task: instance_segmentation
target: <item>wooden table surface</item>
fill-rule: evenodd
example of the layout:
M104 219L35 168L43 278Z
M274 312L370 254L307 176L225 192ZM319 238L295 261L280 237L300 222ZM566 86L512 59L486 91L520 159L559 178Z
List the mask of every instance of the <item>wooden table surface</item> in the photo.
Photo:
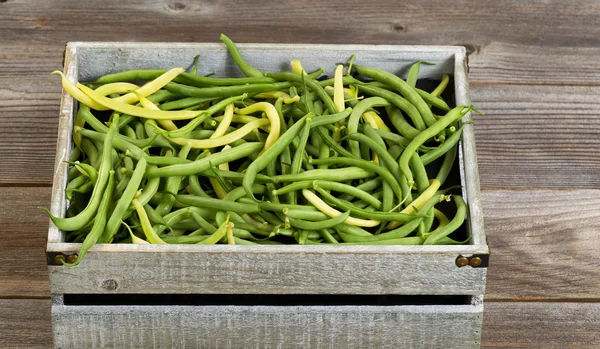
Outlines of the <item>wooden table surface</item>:
M235 4L217 0L197 1L156 1L0 0L0 277L0 347L45 348L52 346L49 289L44 253L49 218L36 206L49 206L54 161L61 87L58 78L48 73L62 67L62 55L66 41L152 41L215 42L222 31L238 42L409 44L462 45L468 48L472 101L486 116L476 116L476 139L487 236L492 253L486 296L482 343L484 348L600 348L600 140L600 3L596 1L453 1L450 7L445 1L307 1L283 2L240 1Z

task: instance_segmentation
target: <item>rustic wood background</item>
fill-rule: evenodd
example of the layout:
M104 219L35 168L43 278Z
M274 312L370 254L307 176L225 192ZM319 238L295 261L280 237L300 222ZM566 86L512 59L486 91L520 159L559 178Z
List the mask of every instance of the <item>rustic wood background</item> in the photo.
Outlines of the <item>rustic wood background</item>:
M0 0L0 265L0 346L16 348L47 348L52 346L49 289L44 253L48 219L36 206L49 204L55 152L60 86L58 78L48 73L60 68L66 41L153 41L216 42L221 31L239 42L409 44L464 45L470 51L470 78L473 103L487 115L476 118L476 137L487 233L492 254L487 286L482 344L486 348L600 348L600 172L600 3L596 1L452 1L450 6L446 1L346 1L244 2L170 0L150 1Z

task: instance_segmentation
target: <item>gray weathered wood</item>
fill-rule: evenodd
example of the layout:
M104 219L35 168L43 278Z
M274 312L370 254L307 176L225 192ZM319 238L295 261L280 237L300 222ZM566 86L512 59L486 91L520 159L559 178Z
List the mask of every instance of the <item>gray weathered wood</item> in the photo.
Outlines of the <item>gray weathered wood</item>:
M53 347L53 336L51 322L51 299L0 299L0 348L7 348L45 349Z
M598 299L600 295L599 283L600 277L600 240L597 235L600 228L600 190L551 190L521 191L484 191L484 213L491 251L487 296L491 299L545 299L549 298L590 299Z
M484 327L482 338L482 347L486 348L561 349L585 349L598 348L600 343L600 303L575 303L557 302L553 303L525 302L485 302Z
M443 348L452 349L479 348L482 304L432 306L66 306L62 304L61 297L57 297L53 310L55 341L58 348L102 347L171 348L175 347L230 348L262 348L267 347L300 348Z
M0 187L0 266L0 297L24 297L28 296L41 297L49 295L48 275L44 250L47 239L48 219L46 214L36 206L47 206L50 198L50 188L14 188Z
M185 245L97 245L77 267L49 266L51 289L53 293L268 293L399 294L461 294L478 295L483 293L487 268L457 267L455 261L458 255L471 248L471 254L477 251L473 246L357 246L351 249L335 246L282 246L275 249L271 246ZM58 249L76 252L79 244L63 244L49 244L49 250Z
M8 35L0 38L0 43L21 41L37 44L64 44L66 34L72 40L114 40L115 36L126 42L146 38L156 41L216 41L217 34L225 32L246 42L335 42L340 43L425 42L433 44L484 43L496 40L526 44L554 46L597 46L600 41L597 19L600 14L600 6L594 1L579 0L563 4L551 4L540 0L499 2L490 0L474 2L465 1L449 8L443 0L400 3L388 1L365 2L358 0L345 1L343 6L335 2L307 1L272 3L267 4L257 0L234 3L217 1L195 2L146 1L110 2L98 7L96 3L87 5L75 0L61 1L55 0L36 3L9 1L1 3L0 22L10 24L3 27ZM260 20L270 13L268 25ZM352 21L355 25L348 25Z
M600 87L558 86L490 85L475 85L472 94L473 103L486 114L484 116L474 115L478 160L482 186L488 188L598 188L600 184L599 168L600 154L597 150L600 146Z
M600 304L596 303L494 302L484 302L483 330L481 348L500 348L579 349L587 349L594 348L600 340L598 329L600 325ZM0 300L0 347L21 348L48 348L52 346L52 332L50 314L51 301L49 299L39 300L28 299L26 300Z

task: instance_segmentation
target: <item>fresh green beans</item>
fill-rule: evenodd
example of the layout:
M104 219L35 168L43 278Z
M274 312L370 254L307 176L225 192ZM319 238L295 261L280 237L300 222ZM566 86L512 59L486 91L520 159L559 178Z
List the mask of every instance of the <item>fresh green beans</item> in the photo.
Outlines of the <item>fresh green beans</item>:
M316 81L326 69L320 69L309 75L304 72L299 61L292 61L293 72L262 72L247 63L260 62L257 51L241 51L223 34L221 38L238 68L246 77L210 77L198 72L200 56L194 56L189 74L182 68L133 70L106 75L93 82L73 83L61 75L62 87L80 102L73 121L73 149L69 157L65 197L69 199L65 218L50 216L55 225L65 233L65 242L83 243L76 265L94 243L174 244L329 244L400 245L465 243L462 233L468 210L465 200L450 191L457 185L457 149L462 135L467 129L458 122L472 107L448 108L453 102L439 97L451 80L445 75L434 90L420 89L419 74L426 62L418 61L410 67L406 81L382 70L359 65L361 56L353 56L346 72L343 65L327 67L332 79ZM454 199L456 212L446 217L439 202Z

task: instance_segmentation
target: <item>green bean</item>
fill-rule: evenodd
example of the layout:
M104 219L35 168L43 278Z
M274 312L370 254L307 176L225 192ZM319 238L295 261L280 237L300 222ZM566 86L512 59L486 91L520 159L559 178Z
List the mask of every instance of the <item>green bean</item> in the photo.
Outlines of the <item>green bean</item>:
M415 63L410 67L407 77L406 82L409 86L414 88L418 79L420 68L421 63L422 63L430 65L433 64L428 62L423 61L419 61Z
M453 195L452 197L457 208L456 214L452 220L445 226L435 230L429 234L424 243L426 245L430 245L434 244L441 239L446 237L460 227L463 223L465 219L467 210L466 205L464 201L461 196L457 195Z
M70 181L67 185L65 189L65 195L68 200L72 200L72 195L76 190L78 188L82 186L90 180L86 177L87 176L81 175Z
M208 235L200 235L188 236L190 235L176 236L162 235L161 237L165 243L172 244L196 244L201 242L205 240L210 236Z
M318 230L323 229L332 228L344 222L350 216L350 212L348 211L334 218L324 220L316 222L306 221L305 220L288 217L290 224L294 227L299 229L312 230Z
M120 198L130 179L131 175L132 174L126 173L128 174L124 174L120 175L123 176L119 180L115 189L114 197L115 199L119 199ZM118 171L115 173L119 173L122 172L122 171ZM121 168L121 170L124 170L124 168ZM125 171L128 172L130 171Z
M423 239L419 237L406 237L404 238L384 240L365 241L355 242L343 242L339 245L420 245L423 243Z
M292 159L292 163L291 168L290 175L296 174L300 172L302 164L302 159L304 154L304 150L307 143L310 132L310 126L312 121L312 117L307 117L304 123L304 126L302 130L299 134L299 145ZM293 192L289 192L289 204L295 204L297 199L296 192L292 191Z
M214 101L218 97L209 97L205 98L193 97L188 97L180 99L171 101L162 104L158 107L162 110L177 110L189 108L198 105L202 103Z
M443 155L449 152L452 147L457 144L460 139L464 125L464 123L460 128L441 144L433 150L425 154L421 155L421 160L425 166L429 164L437 159Z
M326 190L330 190L342 193L346 193L354 197L358 198L367 202L371 205L378 209L381 208L381 201L377 199L370 194L356 187L342 183L337 182L320 180L317 180L312 182L313 187L316 186L320 187Z
M416 88L418 89L415 89L417 92L428 105L431 105L437 108L446 112L447 112L451 109L450 108L444 100L433 95L423 90Z
M127 125L123 127L123 131L125 134L125 136L134 140L137 139L137 136L134 130L129 126Z
M343 233L355 236L364 236L368 237L374 235L367 231L357 226L356 226L343 223L335 227L336 230L339 235L340 231L344 232Z
M409 165L411 169L415 179L417 190L420 194L429 187L429 179L425 167L417 153L414 153L409 162Z
M444 159L436 177L437 180L442 184L444 183L451 171L458 151L458 145L455 145L445 154Z
M211 169L213 170L208 170L200 173L200 175L207 177L216 178L221 177L221 178L233 181L242 181L245 175L244 173L233 171L220 170L216 168ZM277 183L273 178L263 174L257 174L255 181L262 183Z
M365 85L360 86L361 91L370 95L384 98L385 99L395 106L399 108L407 114L417 129L420 131L425 129L426 125L422 118L420 113L418 109L406 99L395 93L381 88Z
M266 73L265 76L274 78L275 80L282 81L288 81L301 84L305 83L307 87L316 93L323 102L326 108L333 114L338 112L338 111L332 99L327 92L323 89L322 85L310 77L297 74L289 72L282 72L280 73Z
M251 189L257 174L265 168L271 161L275 161L276 157L282 152L284 148L289 146L295 136L302 130L307 119L312 118L315 114L308 113L278 138L276 142L253 161L248 168L242 184L249 198L255 199ZM294 174L290 174L289 176L294 176Z
M313 180L330 180L335 181L344 178L344 180L352 180L372 177L375 173L370 170L355 166L342 168L322 170L320 169L316 169L302 172L302 173L291 175L278 175L272 178L277 182L291 182ZM329 163L330 159L324 159L322 160L313 160L314 165L317 161L320 163Z
M365 160L359 159L350 158L342 157L334 157L336 158L322 159L324 160L317 159L313 159L312 162L313 164L317 165L321 163L326 163L330 165L340 165L355 166L363 169L367 171L377 173L385 181L389 184L397 198L401 201L403 197L402 194L402 190L399 184L396 180L392 173L383 167L377 165ZM330 171L328 170L322 170L325 171Z
M293 209L294 210L301 210L309 212L317 212L316 208L312 206L308 205L280 204L268 202L260 202L259 205L260 209L266 211L270 211L283 213L287 210ZM252 202L251 199L241 198L239 202L248 202L248 203Z
M185 205L190 206L209 208L226 211L230 211L238 213L255 213L260 211L258 204L247 204L213 198L201 197L189 195L184 195L180 194L174 195L170 193L164 193L166 194L173 195L178 202Z
M113 240L116 233L125 214L136 194L141 183L147 165L146 160L142 158L138 162L133 174L121 196L117 202L107 222L103 233L99 241L103 243L109 243ZM140 198L142 205L146 205L147 201L143 198ZM158 187L158 183L156 183L156 187Z
M110 207L114 185L114 171L109 171L108 179L97 214L94 219L94 222L90 231L86 236L83 242L79 253L76 259L73 263L62 263L66 266L72 267L78 265L89 249L97 243L103 232L106 225L108 212Z
M324 240L329 243L334 244L339 244L339 241L335 239L332 235L328 230L329 229L320 229L319 231Z
M238 146L212 154L204 158L185 164L172 165L154 169L149 169L146 173L146 177L150 178L157 177L180 176L188 176L192 174L197 174L206 171L212 166L217 166L223 163L231 162L235 160L240 159L258 151L263 147L263 143L252 143L248 142Z
M80 147L74 147L71 151L69 155L69 160L70 162L74 162L78 161L82 154ZM75 167L71 167L69 170L68 175L68 181L72 180L76 176L77 176L79 172Z
M263 74L255 68L250 65L244 60L236 46L230 38L223 34L221 34L220 39L226 46L233 59L236 64L245 75L249 77L263 77Z
M402 113L398 108L386 108L387 114L390 121L399 134L406 138L406 139L411 140L421 132L415 128L407 122Z
M326 128L322 127L318 127L316 128L317 132L325 144L326 144L333 150L339 154L346 157L356 157L352 153L348 151L339 144L330 136L329 137L329 133Z
M443 117L413 139L399 158L399 165L402 172L407 179L409 187L413 187L414 185L413 175L409 168L409 163L410 159L420 146L428 140L446 127L451 123L459 120L472 109L472 105L468 107L460 106L453 109Z
M369 109L374 107L381 106L388 106L391 104L386 99L379 97L371 97L363 100L356 104L350 116L347 127L348 131L350 135L358 132L358 125L362 115ZM349 142L351 151L356 157L360 157L359 143L354 141Z
M112 140L117 131L118 122L114 122L111 126L106 136L103 148L102 156L98 173L98 177L91 197L86 208L74 217L66 218L57 217L51 214L49 210L42 208L48 214L55 225L60 229L66 231L72 231L80 229L92 220L96 213L102 199L103 193L107 183L111 167L112 159L111 153L112 149ZM118 120L118 115L116 119Z
M127 155L137 160L144 156L144 154L140 147L137 146L130 142L128 138L122 136L117 134L112 140L113 146L117 149L126 152ZM82 147L86 142L86 138L101 142L105 142L106 134L90 130L84 129L78 129L77 133L78 132L82 134L85 138L82 141ZM149 145L149 142L145 145Z
M155 224L159 224L168 226L169 225L159 213L149 205L147 204L143 206L147 214L150 221L151 222Z
M346 108L344 111L334 114L323 116L319 116L314 118L311 124L311 128L313 128L342 121L348 117L353 112L353 108Z
M291 218L301 219L313 221L320 221L325 220L331 218L320 211L311 211L292 209L287 209L287 208L282 211L285 215Z
M429 127L435 123L436 121L431 111L421 96L409 85L403 80L393 74L380 69L356 65L354 66L358 73L362 75L384 83L390 86L395 90L399 92L412 104L416 107L425 124ZM361 90L365 91L364 86Z
M201 244L215 244L223 238L224 238L228 228L233 228L233 223L230 223L228 218L222 225L220 225L218 229L206 239L198 243Z
M215 227L207 221L199 214L199 213L191 211L191 216L194 220L194 221L198 223L201 228L204 229L207 233L212 234L216 232L217 228Z
M400 184L401 178L401 174L398 163L394 159L384 147L377 143L374 139L370 138L365 134L356 133L352 133L347 136L347 138L360 142L375 152L389 171L393 175L395 180ZM398 198L402 201L402 195Z
M94 168L98 168L99 166L100 154L99 156L98 150L92 141L88 140L90 139L83 138L81 142L81 147L83 151L87 156L90 162L90 163Z
M170 212L172 208L174 201L174 197L170 195L164 195L161 199L159 204L157 205L156 210L160 216L164 216ZM180 184L184 176L177 176L173 175L168 177L165 184L164 191L173 194L177 194ZM189 143L182 148L178 157L182 159L186 159L191 148L191 144ZM166 155L169 156L169 154Z
M347 211L351 211L351 215L352 214L360 218L371 219L383 221L410 222L409 221L413 220L418 216L401 213L392 212L370 211L358 208L350 203L336 198L332 195L323 189L317 186L313 188L320 193L325 199L325 201L328 201L342 210Z

